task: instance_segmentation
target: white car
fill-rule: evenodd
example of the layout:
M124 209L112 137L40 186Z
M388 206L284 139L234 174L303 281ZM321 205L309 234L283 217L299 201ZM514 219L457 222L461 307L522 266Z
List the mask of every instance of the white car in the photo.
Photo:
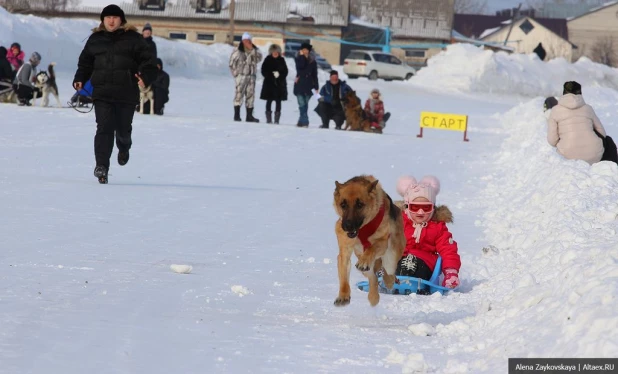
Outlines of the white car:
M386 80L391 80L395 79L404 80L410 79L417 72L414 68L408 65L392 54L376 51L353 50L344 61L343 71L351 79L361 77L368 77L369 80L375 80L379 78Z

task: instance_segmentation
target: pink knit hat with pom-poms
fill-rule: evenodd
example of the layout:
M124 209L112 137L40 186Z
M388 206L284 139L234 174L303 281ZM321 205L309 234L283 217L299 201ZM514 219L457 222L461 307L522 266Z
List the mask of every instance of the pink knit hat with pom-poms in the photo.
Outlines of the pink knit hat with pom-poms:
M440 182L435 176L424 176L418 183L415 178L410 176L404 176L399 179L397 185L397 191L406 201L410 202L419 197L423 197L435 204L436 202L436 197L440 190Z

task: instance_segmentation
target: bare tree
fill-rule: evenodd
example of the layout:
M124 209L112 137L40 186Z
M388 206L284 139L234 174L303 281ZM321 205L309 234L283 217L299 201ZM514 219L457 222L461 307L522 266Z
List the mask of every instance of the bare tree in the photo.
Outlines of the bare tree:
M484 14L488 12L488 6L486 0L455 0L455 14Z
M597 39L591 48L591 59L596 62L610 66L616 66L617 61L618 63L614 41L612 36L605 36Z
M4 7L7 11L14 13L19 13L26 12L31 9L30 8L30 0L0 0L0 6Z

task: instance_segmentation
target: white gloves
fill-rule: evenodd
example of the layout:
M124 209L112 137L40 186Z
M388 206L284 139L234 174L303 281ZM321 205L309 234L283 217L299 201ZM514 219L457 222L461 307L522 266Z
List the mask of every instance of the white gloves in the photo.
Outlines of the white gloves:
M273 74L276 79L280 76L280 75L278 71L274 71Z

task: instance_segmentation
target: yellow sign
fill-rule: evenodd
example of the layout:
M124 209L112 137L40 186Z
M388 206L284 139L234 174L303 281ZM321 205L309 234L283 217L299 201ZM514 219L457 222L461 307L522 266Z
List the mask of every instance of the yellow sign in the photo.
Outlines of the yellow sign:
M449 114L432 112L421 112L420 125L421 128L427 128L447 130L454 131L466 132L467 128L467 123L468 115Z

